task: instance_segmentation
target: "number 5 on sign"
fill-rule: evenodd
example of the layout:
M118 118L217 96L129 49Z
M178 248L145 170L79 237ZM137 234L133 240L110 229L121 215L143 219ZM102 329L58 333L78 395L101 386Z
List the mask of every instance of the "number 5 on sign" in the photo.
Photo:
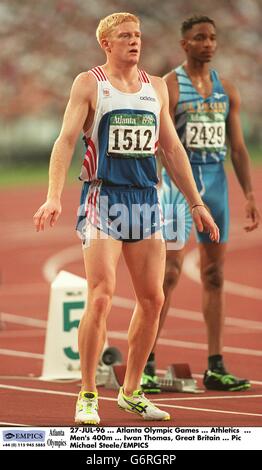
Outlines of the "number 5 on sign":
M63 305L63 318L64 330L65 332L69 332L74 328L78 328L80 319L76 319L74 320L70 319L70 315L72 312L72 310L79 309L81 309L81 313L83 311L84 307L84 302L83 301L79 302L65 302ZM64 350L65 355L69 358L75 360L79 360L79 355L78 351L73 351L71 347L72 346L68 347L65 347Z
M67 272L61 271L52 283L50 297L48 319L46 337L42 378L47 380L58 379L80 378L80 363L77 342L79 323L83 313L87 294L87 284L85 279Z

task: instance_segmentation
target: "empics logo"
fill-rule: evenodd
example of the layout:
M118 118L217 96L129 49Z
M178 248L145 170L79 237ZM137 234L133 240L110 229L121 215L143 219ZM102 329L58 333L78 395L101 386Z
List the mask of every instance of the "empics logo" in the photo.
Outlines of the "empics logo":
M44 442L45 440L45 431L37 430L22 430L24 429L14 430L12 428L12 432L8 431L3 431L3 441L7 441L32 442Z
M5 434L4 439L5 440L9 440L15 437L15 434L9 433L11 432L9 432Z

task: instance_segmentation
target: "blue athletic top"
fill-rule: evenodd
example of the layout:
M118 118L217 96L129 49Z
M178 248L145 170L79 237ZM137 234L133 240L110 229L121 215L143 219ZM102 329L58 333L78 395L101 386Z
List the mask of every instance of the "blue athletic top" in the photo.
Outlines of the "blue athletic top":
M141 86L140 90L135 93L124 93L114 87L109 80L104 71L103 67L95 67L90 72L95 76L97 83L97 99L96 110L93 125L84 135L84 139L86 146L86 152L81 170L80 179L87 182L102 181L104 185L136 187L142 188L154 186L158 183L155 153L158 145L160 105L157 95L151 83L149 76L142 70L138 70Z
M176 128L178 135L186 150L191 164L198 164L217 163L225 160L226 154L226 120L229 110L229 98L224 89L218 74L215 70L211 69L210 74L213 85L212 92L206 99L201 96L193 85L183 66L181 65L175 69L179 88L179 100L175 110L174 119Z

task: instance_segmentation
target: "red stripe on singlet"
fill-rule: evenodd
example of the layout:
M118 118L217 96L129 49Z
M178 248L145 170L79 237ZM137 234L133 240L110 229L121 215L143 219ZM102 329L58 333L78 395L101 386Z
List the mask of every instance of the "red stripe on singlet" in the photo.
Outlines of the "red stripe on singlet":
M101 74L104 81L107 81L107 78L103 70L100 66L97 66L96 68L100 73Z
M88 149L85 154L87 158L86 157L86 161L88 161L90 168L91 176L90 174L91 178L94 176L95 168L94 163L94 159L92 154L90 150Z
M102 79L99 74L97 70L94 68L95 69L91 69L91 72L94 74L98 81L102 81Z
M92 222L92 218L93 206L92 202L93 196L93 188L91 188L90 191L90 193L88 197L87 204L87 209L86 211L87 219Z
M141 70L141 73L143 77L145 83L150 83L149 79L145 71Z
M94 218L93 223L96 225L98 221L97 206L96 207L97 202L97 198L98 198L100 192L98 187L97 189L96 187L94 198Z
M90 180L92 175L91 176L91 171L90 164L89 160L85 159L87 158L85 157L83 164L86 169L88 175L88 179Z
M90 147L92 151L93 155L93 161L94 171L93 175L94 177L97 170L97 154L94 142L93 142L90 137L88 144Z
M144 81L141 73L139 69L138 68L138 73L140 81L141 82L143 82Z

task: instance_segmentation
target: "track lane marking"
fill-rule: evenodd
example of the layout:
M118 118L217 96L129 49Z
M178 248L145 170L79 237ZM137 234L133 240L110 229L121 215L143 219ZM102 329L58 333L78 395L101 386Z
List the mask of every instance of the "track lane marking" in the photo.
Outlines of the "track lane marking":
M172 408L182 409L186 410L201 411L214 413L229 414L248 416L253 416L262 417L262 414L233 411L204 408L193 407L165 404L155 402L155 404L161 406L161 407ZM47 394L64 396L73 397L77 397L78 393L64 392L52 390L38 389L26 387L6 385L4 384L0 384L0 389L6 389L25 392L36 393L40 393ZM101 397L100 395L99 399L101 400L117 402L117 398Z

